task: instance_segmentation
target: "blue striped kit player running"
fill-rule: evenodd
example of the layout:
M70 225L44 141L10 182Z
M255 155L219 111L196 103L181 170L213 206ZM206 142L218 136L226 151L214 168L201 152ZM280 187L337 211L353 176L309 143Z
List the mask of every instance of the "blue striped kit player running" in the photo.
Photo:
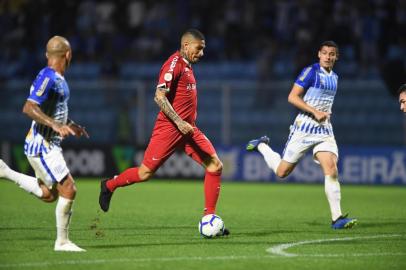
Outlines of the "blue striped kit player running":
M0 158L0 176L13 181L26 191L46 202L52 202L58 199L55 212L56 216L57 237L54 247L54 251L62 251L77 252L86 251L69 240L68 233L73 203L76 193L76 187L63 156L60 144L63 138L72 135L79 137L88 135L85 129L68 119L68 102L70 94L68 85L63 75L70 63L72 56L72 51L69 43L64 37L54 36L47 42L46 53L49 65L41 70L32 84L29 95L22 111L33 120L25 141L24 150L28 160L35 172L36 178L11 170Z
M300 110L291 128L289 137L284 150L282 157L277 153L273 151L269 145L269 139L266 135L258 139L252 140L248 143L246 149L249 151L259 151L263 156L267 164L275 173L278 177L285 178L292 172L296 165L308 150L313 149L313 157L316 163L320 164L325 176L325 191L331 212L332 224L332 228L337 229L350 228L356 224L357 220L352 218L348 218L347 215L342 215L340 202L341 198L340 185L338 179L337 161L338 159L338 150L330 120L330 116L333 103L337 88L338 75L332 70L335 63L338 58L338 47L336 43L332 41L326 41L321 44L318 52L319 62L305 68L302 71L295 82L288 97L288 101Z

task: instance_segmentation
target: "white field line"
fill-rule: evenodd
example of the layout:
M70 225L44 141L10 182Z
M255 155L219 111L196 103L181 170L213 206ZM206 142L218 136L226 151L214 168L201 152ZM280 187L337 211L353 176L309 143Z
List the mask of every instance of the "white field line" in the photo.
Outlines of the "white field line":
M197 256L193 257L182 257L140 258L128 258L106 259L72 260L67 260L51 262L29 262L0 264L0 269L23 268L36 268L66 265L95 265L106 264L129 263L139 263L162 262L185 261L198 261L217 260L222 261L243 260L272 259L296 257L360 257L383 256L406 256L406 252L382 253L363 253L341 254L301 254L303 255L288 253L283 250L291 247L306 244L339 241L347 241L357 239L369 239L380 238L399 237L403 235L375 235L377 236L354 237L350 237L327 239L323 239L303 241L279 245L269 248L266 251L272 254L267 255L249 256L242 255L234 256L219 256L203 257Z
M303 256L305 255L299 254L289 253L284 251L292 247L308 244L314 244L326 242L343 241L347 241L361 239L367 239L386 238L399 237L402 235L396 234L392 235L381 235L367 236L347 237L339 238L323 239L309 240L289 243L277 245L269 248L266 251L271 254L276 255L287 257L292 257ZM319 257L334 257L340 254L312 254L306 256ZM383 253L378 253L381 254Z

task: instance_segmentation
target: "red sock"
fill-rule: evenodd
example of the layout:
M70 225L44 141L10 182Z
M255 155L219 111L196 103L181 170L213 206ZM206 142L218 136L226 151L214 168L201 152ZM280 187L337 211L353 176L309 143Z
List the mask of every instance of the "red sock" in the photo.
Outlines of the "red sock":
M220 191L221 176L221 172L210 172L206 171L204 183L205 203L204 215L210 214L214 214L216 209L216 206Z
M135 168L130 168L126 170L120 174L118 176L107 181L106 185L108 189L112 192L118 187L128 186L137 182L140 182L140 178L138 174L138 167L133 167Z

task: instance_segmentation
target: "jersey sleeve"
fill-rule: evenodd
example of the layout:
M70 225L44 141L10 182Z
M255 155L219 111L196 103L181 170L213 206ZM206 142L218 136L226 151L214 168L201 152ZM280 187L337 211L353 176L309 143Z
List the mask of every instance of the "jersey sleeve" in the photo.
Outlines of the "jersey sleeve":
M295 84L296 84L302 87L306 90L311 86L314 81L315 76L315 72L312 66L311 66L304 68L300 74L297 78L295 82Z
M54 78L51 73L47 72L44 72L39 74L33 83L30 89L30 94L27 99L28 100L32 101L40 105L47 99L54 83L55 83Z
M178 80L181 75L181 71L182 71L180 62L178 61L181 61L178 56L176 56L171 60L173 61L167 61L162 67L160 72L158 81L157 88L164 88L168 90L168 92L170 91L172 87L171 86Z

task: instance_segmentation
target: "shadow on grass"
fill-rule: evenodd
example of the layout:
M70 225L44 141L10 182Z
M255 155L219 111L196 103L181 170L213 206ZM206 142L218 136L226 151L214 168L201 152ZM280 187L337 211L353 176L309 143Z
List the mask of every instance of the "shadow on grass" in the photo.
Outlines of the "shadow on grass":
M161 247L168 246L198 246L211 245L215 242L216 246L220 246L224 245L226 247L237 246L260 245L264 245L273 244L272 242L266 241L226 241L228 240L232 240L227 237L221 238L209 239L196 239L191 241L173 242L160 242L146 243L148 242L140 243L128 243L106 244L92 245L86 246L90 249L110 249L121 248L152 247L157 246Z
M146 230L175 230L192 229L196 229L197 231L197 226L152 226L145 225L147 226L142 226L136 225L138 226L124 227L103 227L103 230L110 231L116 231L135 230L139 231Z

